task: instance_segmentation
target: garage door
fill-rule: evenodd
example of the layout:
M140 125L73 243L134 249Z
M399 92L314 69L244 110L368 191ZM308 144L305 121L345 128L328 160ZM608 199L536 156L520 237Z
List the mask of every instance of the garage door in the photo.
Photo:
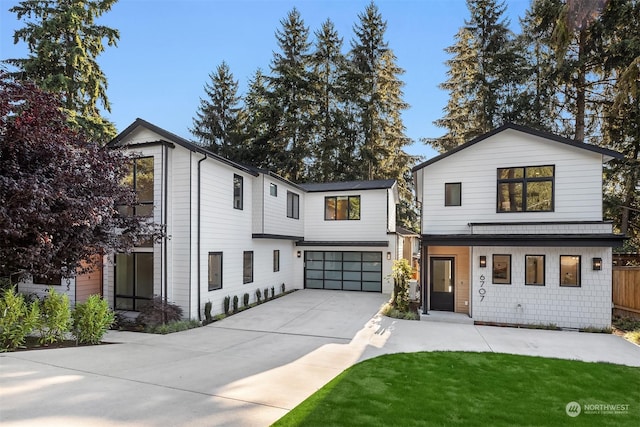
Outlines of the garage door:
M305 288L312 289L321 289L344 290L378 292L382 292L382 252L369 252L305 251Z

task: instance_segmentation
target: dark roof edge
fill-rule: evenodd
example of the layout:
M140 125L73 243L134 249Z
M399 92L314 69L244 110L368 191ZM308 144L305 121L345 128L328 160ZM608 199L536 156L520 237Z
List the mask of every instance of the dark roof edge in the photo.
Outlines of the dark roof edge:
M355 247L359 246L364 247L389 247L389 241L298 241L295 246L320 246L337 247L341 246L348 247Z
M311 183L299 184L306 192L312 193L316 192L339 191L366 190L373 190L388 189L393 187L397 183L397 179L383 179L379 180L370 180L348 181L343 181L320 183ZM370 187L362 188L354 188L352 184L358 184L360 183L378 183L378 184ZM316 187L320 187L324 186L329 188L314 188ZM330 188L335 187L337 188Z
M548 132L534 129L529 127L520 125L513 123L505 123L505 124L452 149L420 164L412 168L412 173L445 158L455 153L508 129L519 131L531 135L551 140L577 148L583 149L614 158L623 158L624 154L608 149L567 138Z
M259 175L255 170L251 168L228 159L203 148L175 134L157 126L141 118L136 118L136 120L107 144L108 147L114 148L119 146L118 144L130 134L139 126L145 127L167 139L193 152L196 152L248 173L255 176Z

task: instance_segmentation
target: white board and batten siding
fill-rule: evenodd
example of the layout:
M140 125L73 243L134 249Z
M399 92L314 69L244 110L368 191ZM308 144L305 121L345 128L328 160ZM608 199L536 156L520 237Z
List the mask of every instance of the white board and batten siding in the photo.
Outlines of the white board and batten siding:
M468 223L507 222L602 221L602 156L603 155L511 129L507 129L425 167L417 172L419 199L423 204L422 231L426 234L460 234L469 233ZM554 192L554 212L529 212L497 213L497 169L501 168L555 165ZM444 206L444 183L462 183L461 206Z

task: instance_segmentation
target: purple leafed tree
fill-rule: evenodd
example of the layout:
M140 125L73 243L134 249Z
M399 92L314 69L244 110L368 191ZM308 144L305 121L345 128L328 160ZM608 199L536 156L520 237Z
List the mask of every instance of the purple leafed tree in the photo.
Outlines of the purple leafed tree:
M132 188L123 184L123 179L129 171L129 160L124 153L104 148L88 141L79 133L69 128L58 97L40 90L32 84L12 80L0 73L0 278L24 272L34 275L71 277L76 274L83 260L88 260L92 255L117 251L127 251L142 240L162 237L162 228L143 217L120 215L117 206L132 206L136 204L136 195Z

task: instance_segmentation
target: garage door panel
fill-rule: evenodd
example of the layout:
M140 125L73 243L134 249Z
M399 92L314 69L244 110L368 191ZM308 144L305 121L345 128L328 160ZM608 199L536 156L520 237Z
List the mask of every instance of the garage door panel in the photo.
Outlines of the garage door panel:
M360 291L382 292L382 252L334 251L305 251L305 288Z

